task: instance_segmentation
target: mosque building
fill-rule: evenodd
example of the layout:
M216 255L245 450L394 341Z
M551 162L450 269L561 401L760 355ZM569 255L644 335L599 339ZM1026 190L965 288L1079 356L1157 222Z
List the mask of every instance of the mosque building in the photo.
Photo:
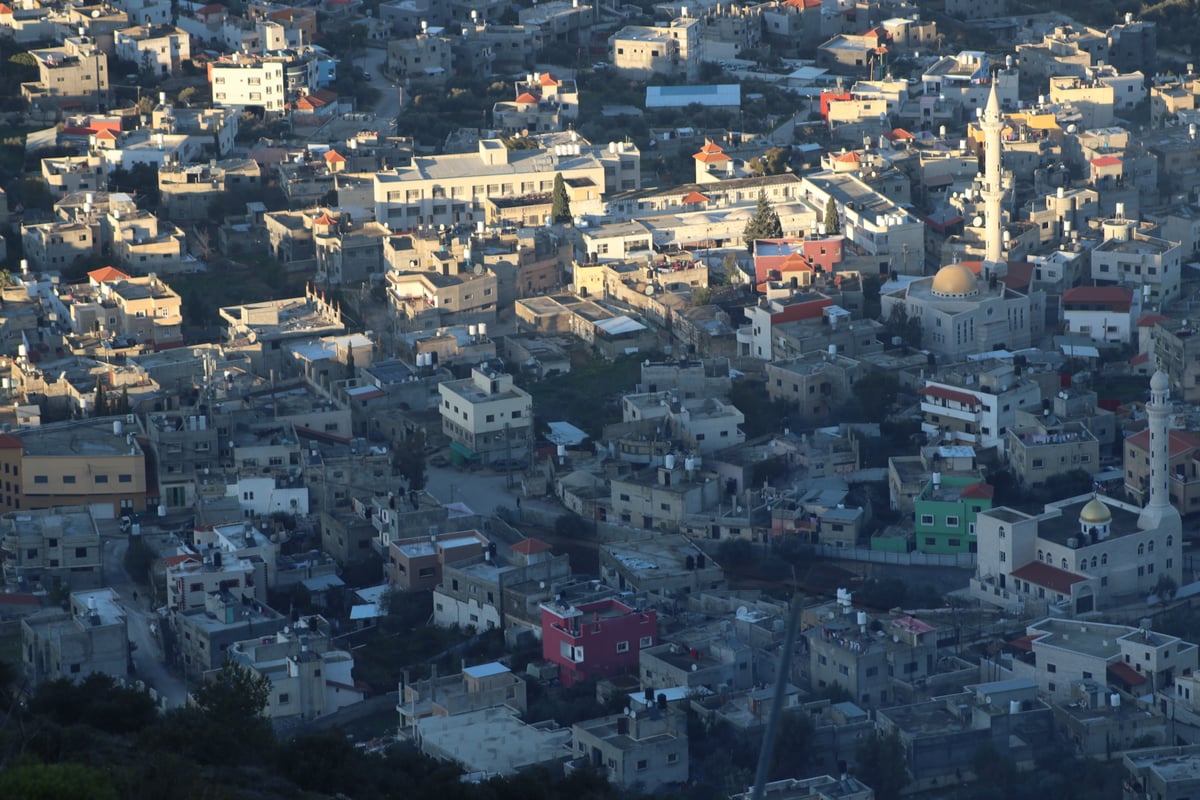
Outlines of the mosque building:
M1047 504L1042 514L1030 515L1005 506L983 511L976 515L977 573L971 580L971 590L979 599L1007 608L1046 613L1052 607L1061 614L1074 616L1132 601L1144 602L1165 575L1179 587L1182 577L1182 520L1169 498L1168 425L1171 407L1167 400L1168 378L1160 369L1151 378L1151 402L1146 406L1149 419L1151 466L1148 503L1143 508L1100 495L1084 495Z

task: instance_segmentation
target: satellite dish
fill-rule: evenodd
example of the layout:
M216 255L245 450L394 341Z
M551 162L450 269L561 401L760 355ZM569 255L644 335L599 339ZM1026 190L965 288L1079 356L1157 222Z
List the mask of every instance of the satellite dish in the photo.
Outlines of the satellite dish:
M655 288L652 284L645 287L644 292L647 296L651 296L655 294Z
M973 219L973 223L972 223L974 227L978 227L982 226L984 221L982 215L976 215Z
M93 9L91 12L90 16L94 19L99 18L100 16L100 11L97 9Z
M484 271L484 267L480 264L476 264L473 268L473 273L476 275L482 275Z
M1073 134L1077 132L1077 126L1073 123L1067 126L1067 131L1069 134Z
M739 606L735 613L738 618L744 618L748 614L748 610L746 606Z

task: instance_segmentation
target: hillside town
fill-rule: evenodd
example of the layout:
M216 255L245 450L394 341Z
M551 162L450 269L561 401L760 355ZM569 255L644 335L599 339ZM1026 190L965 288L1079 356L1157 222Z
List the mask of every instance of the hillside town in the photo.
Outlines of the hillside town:
M1187 800L1200 788L1200 371L1200 82L1189 41L1161 6L1037 8L1011 0L792 0L607 4L599 0L304 0L300 1L6 0L0 3L0 659L0 797L157 797L168 786L72 752L71 724L166 747L198 797L374 797L344 759L416 759L431 798L453 784L517 796L523 778L570 797L813 800L1051 797ZM271 746L287 766L255 795L198 793ZM110 793L33 792L53 775Z

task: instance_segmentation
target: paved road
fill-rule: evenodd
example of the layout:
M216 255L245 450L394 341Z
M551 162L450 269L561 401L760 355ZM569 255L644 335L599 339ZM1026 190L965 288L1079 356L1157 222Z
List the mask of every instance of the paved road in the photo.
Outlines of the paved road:
M382 124L390 126L391 121L400 113L400 91L392 80L384 75L387 53L385 48L368 48L364 54L355 58L353 62L371 76L370 84L381 92L381 98L375 109L377 120ZM387 133L394 133L394 129L389 127Z
M186 705L186 688L182 679L169 672L163 662L157 636L151 630L151 625L158 625L158 616L150 607L145 591L134 583L124 569L124 558L128 545L127 537L115 531L114 523L112 532L101 528L104 537L103 554L103 571L105 583L117 593L127 616L129 638L134 644L133 660L136 672L134 677L143 681L157 691L168 709Z

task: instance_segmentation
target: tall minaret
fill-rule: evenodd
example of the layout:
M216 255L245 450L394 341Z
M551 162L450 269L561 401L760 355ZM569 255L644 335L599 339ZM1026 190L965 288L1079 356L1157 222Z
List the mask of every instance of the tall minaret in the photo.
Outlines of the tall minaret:
M979 123L984 134L985 164L984 187L982 193L985 205L985 266L994 275L1005 275L1007 264L1002 253L1002 205L1003 193L1001 165L1001 134L1004 126L994 78L987 104Z
M1151 399L1146 407L1149 424L1149 461L1150 465L1149 498L1139 517L1138 527L1143 530L1155 528L1167 533L1181 533L1181 520L1178 510L1171 505L1169 491L1169 419L1171 408L1167 400L1169 380L1165 372L1160 369L1155 372L1150 381Z

